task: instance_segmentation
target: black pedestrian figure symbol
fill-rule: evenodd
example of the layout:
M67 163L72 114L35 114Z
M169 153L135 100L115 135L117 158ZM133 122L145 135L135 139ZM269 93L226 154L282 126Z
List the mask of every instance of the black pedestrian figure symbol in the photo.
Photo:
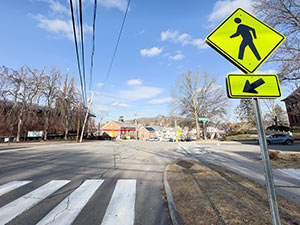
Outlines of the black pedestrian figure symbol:
M261 59L261 58L253 42L253 39L251 34L250 31L252 31L253 35L253 36L256 40L256 36L255 29L251 27L247 26L243 24L240 24L237 29L237 32L229 37L232 38L239 36L240 35L241 35L243 39L240 45L238 58L241 60L243 60L245 48L246 48L248 45L256 57L258 61ZM241 19L239 18L235 18L234 20L237 24L241 23Z

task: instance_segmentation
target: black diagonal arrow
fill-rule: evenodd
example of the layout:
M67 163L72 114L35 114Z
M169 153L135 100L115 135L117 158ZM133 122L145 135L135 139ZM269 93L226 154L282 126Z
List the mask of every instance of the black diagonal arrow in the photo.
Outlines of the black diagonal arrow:
M258 93L255 89L260 86L264 84L265 82L261 77L260 79L256 81L251 84L249 84L251 83L247 80L244 87L243 92L252 93L258 94L256 93Z

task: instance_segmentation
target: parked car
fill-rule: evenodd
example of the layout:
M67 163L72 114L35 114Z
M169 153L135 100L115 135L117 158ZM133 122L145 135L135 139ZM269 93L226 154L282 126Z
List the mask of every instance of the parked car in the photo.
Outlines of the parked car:
M294 138L288 134L271 134L267 136L266 137L267 144L285 144L289 145L293 144L294 140ZM259 143L258 139L257 142L258 143Z
M159 141L159 138L157 137L150 137L150 138L145 141Z

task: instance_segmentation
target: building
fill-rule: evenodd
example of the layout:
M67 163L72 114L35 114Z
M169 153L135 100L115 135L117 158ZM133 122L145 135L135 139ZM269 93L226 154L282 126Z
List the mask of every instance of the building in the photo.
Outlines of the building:
M140 128L139 129L138 135L140 140L146 140L150 138L151 137L155 136L155 131L153 127L145 126L144 126Z
M285 102L287 112L289 121L291 127L296 126L300 126L300 86L299 88L292 92L289 96L282 100L283 101Z
M103 132L107 133L109 135L114 138L129 137L134 137L136 130L135 126L131 124L127 123L123 121L109 121L111 122L107 122L102 128Z

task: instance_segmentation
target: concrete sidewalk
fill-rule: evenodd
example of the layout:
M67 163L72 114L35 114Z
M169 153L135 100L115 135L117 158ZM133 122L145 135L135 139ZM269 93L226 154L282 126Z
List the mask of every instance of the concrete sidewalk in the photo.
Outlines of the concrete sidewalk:
M210 147L209 153L203 154L197 154L193 153L190 148L186 151L186 156L192 159L215 164L223 167L237 173L250 179L262 185L265 185L264 169L263 165L253 160L240 155L233 152L225 152L215 151ZM277 193L299 204L300 204L300 180L289 176L273 168L273 174L275 187ZM181 152L185 150L184 147L180 146Z

